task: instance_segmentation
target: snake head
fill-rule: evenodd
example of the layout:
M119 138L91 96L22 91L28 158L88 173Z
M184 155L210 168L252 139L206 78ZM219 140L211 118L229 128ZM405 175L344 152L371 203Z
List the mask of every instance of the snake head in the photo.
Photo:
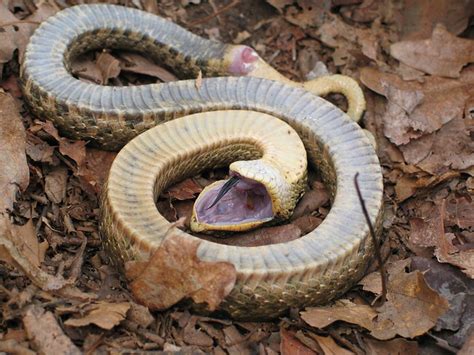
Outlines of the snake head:
M255 69L258 59L260 58L255 50L250 47L242 45L232 47L229 56L229 60L230 64L228 68L229 74L239 76L243 76L247 75Z
M255 228L273 219L272 201L264 185L257 181L243 177L235 173L231 173L231 179L218 181L206 187L201 193L195 203L193 211L193 217L191 223L191 229L195 232L209 231L213 230L228 231L241 231Z

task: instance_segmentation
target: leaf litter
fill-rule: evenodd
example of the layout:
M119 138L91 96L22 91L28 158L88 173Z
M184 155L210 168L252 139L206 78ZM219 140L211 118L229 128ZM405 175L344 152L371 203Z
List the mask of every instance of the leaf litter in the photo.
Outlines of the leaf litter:
M18 1L0 4L0 85L0 117L0 142L2 146L0 268L2 311L0 333L0 351L25 353L121 351L152 351L283 354L379 353L412 353L442 350L467 354L472 343L473 259L473 107L472 31L469 27L470 10L463 1L414 2L341 0L319 2L289 0L223 5L211 2L172 2L134 1L129 5L165 16L186 26L195 22L193 32L255 47L261 56L290 78L300 80L330 73L349 74L366 86L367 109L363 123L376 137L377 149L384 170L386 206L382 248L389 275L387 301L382 305L374 303L381 292L380 275L374 262L362 282L333 304L301 310L273 322L240 322L192 314L184 302L165 311L153 311L130 300L141 298L135 283L150 285L159 272L170 274L169 281L177 283L179 274L191 270L200 281L184 287L173 286L148 301L151 308L165 308L188 296L214 309L233 285L232 265L201 265L193 243L176 253L172 234L157 252L175 257L148 265L129 265L130 286L107 262L98 233L98 197L116 153L98 150L87 142L65 139L50 122L29 114L17 85L18 64L30 35L40 22L70 3ZM131 51L101 50L78 57L72 67L73 74L82 80L111 85L133 85L176 80L175 72ZM312 176L306 193L289 224L265 228L245 235L210 240L227 244L253 246L287 241L305 234L319 225L329 210L328 195L319 179ZM212 170L168 188L156 203L159 209L171 222L184 221L179 227L186 230L193 200L203 187L227 174ZM327 97L343 108L346 102L337 94ZM223 279L210 287L209 276Z

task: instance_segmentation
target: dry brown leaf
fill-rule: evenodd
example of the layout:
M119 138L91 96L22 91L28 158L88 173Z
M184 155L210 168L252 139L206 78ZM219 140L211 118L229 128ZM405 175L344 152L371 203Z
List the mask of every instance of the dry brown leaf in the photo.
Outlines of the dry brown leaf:
M151 60L146 58L139 54L133 53L126 52L118 54L122 60L121 67L122 71L135 73L139 74L143 74L155 77L164 82L177 81L178 79L174 74L162 67L156 64Z
M57 204L61 203L64 199L66 195L66 187L68 177L68 173L67 168L63 166L60 166L53 169L45 178L45 192L47 196L52 202Z
M317 183L312 189L306 192L298 203L294 211L292 216L292 220L311 213L319 208L329 202L329 194L325 187L322 183Z
M354 353L344 348L343 348L336 343L333 338L329 336L327 337L320 336L316 335L314 335L314 337L318 342L324 353L324 355L349 355L354 354Z
M48 311L46 313L42 307L33 305L28 308L24 317L23 318L23 324L30 340L35 350L40 354L83 354L64 333L55 318L53 314Z
M388 285L387 302L377 309L378 315L371 330L371 335L379 339L384 340L392 338L398 334L407 338L412 338L424 334L435 325L439 317L447 311L448 307L448 302L442 297L427 285L421 272L416 271L409 273L401 272L390 277Z
M474 349L474 332L471 332L470 336L468 338L460 350L457 354L458 355L468 355L472 354L472 349Z
M425 40L415 40L399 42L391 45L390 50L391 55L405 64L429 74L454 78L459 78L461 69L466 65L474 61L474 41L457 37L448 32L443 25L439 24L434 29L431 39Z
M183 330L183 339L187 344L210 348L213 344L213 339L208 335L204 332L199 329L196 329L196 324L199 318L195 316L191 316L190 320L186 325Z
M447 340L451 346L461 347L471 331L474 321L474 290L472 287L472 281L456 268L448 264L442 264L437 262L431 256L427 258L416 257L412 258L411 269L422 271L425 280L431 288L435 290L448 300L451 308L438 320L435 330L451 330L442 335L443 339Z
M435 26L438 22L444 24L450 33L459 34L463 32L469 23L469 17L474 14L474 9L468 1L462 0L439 0L435 1L429 0L405 0L404 5L401 10L401 25L400 27L402 39L406 40L425 39L430 37Z
M127 313L127 319L137 324L138 324L144 328L146 328L153 323L154 319L153 315L150 312L147 307L138 304L134 302L130 302L130 308L128 312Z
M80 327L94 324L100 327L100 328L110 330L121 322L126 316L127 312L130 308L130 303L126 302L118 303L99 302L92 305L87 309L87 313L81 318L70 318L64 322L65 325L75 327Z
M409 355L415 355L419 354L419 350L418 343L414 341L408 341L402 338L397 338L392 340L386 341L381 341L365 337L364 341L366 345L365 350L368 355L402 355L400 354Z
M19 252L17 248L12 241L19 237L15 233L15 229L7 217L0 213L0 260L4 261L20 270L38 287L46 291L55 291L60 289L67 285L67 281L60 277L56 277L48 274L37 267L21 254Z
M428 136L423 137L413 141L404 147L400 147L407 162L413 162L420 168L429 173L435 175L440 175L450 170L454 170L465 171L474 165L474 141L471 136L468 126L468 120L457 117L444 125L440 130ZM419 141L427 142L424 147L420 150Z
M382 291L381 279L379 271L375 271L365 276L359 283L359 284L363 285L363 290L371 292L378 295L381 295ZM401 272L404 272L405 268L409 266L411 262L410 258L406 259L400 260L384 265L388 275L395 275Z
M280 330L280 335L281 339L280 346L280 351L282 355L316 355L316 352L315 352L306 346L297 339L293 333L287 330L282 327Z
M148 261L140 262L126 262L126 276L130 281L129 285L135 298L141 303L151 309L165 309L175 304L184 298L191 298L197 303L207 303L210 311L215 310L223 299L228 295L234 286L236 279L236 270L232 264L224 262L211 262L201 261L196 254L200 241L194 239L190 240L177 237L171 231L159 247L152 255Z
M7 340L0 340L0 352L7 354L24 355L33 355L37 354L37 353L29 349L28 346L19 343L17 340L13 339L9 339Z
M466 274L470 277L474 279L474 249L463 249L452 243L457 237L451 233L445 233L446 205L446 200L442 200L439 205L432 204L422 218L412 218L410 221L411 228L410 241L409 247L414 246L413 250L418 254L422 256L428 256L432 253L427 254L425 248L434 249L434 254L438 259L439 262L449 263L458 267Z
M391 141L399 146L405 160L409 165L400 165L404 170L412 164L420 170L415 174L411 173L400 177L396 181L396 190L398 199L403 200L412 195L417 190L423 187L432 186L451 177L459 171L467 171L474 166L474 158L472 154L474 143L470 137L472 126L471 120L463 119L465 105L474 94L474 68L469 67L463 71L459 80L430 77L426 79L424 84L403 81L398 76L390 74L384 74L373 69L364 68L361 72L361 80L370 88L376 92L385 96L389 99L386 111L382 118L384 125L384 133ZM423 98L416 106L402 104L415 92L422 92Z
M91 193L99 194L103 186L107 179L110 168L114 159L117 154L116 152L103 151L101 150L90 148L86 148L86 155L82 165L78 165L76 175L79 176L86 186L85 190Z
M377 316L377 312L369 306L365 305L359 305L345 299L340 300L336 301L334 305L322 307L310 307L301 313L301 318L310 325L317 328L323 328L335 322L340 320L359 325L367 329L373 329L373 319Z
M0 89L0 164L0 189L1 193L0 198L0 214L7 210L12 210L14 200L18 191L26 189L29 183L29 171L26 159L25 148L26 150L26 137L24 127L17 107L14 100L10 95L5 93Z
M86 150L85 145L86 147L87 142L83 141L71 141L62 137L59 143L59 150L61 154L68 156L76 162L77 166L81 166L83 164L86 157Z
M72 59L71 64L71 73L76 76L82 80L100 84L102 83L102 74L100 69L94 59L94 53L87 53Z
M45 253L49 246L47 240L39 243L35 229L35 228L31 219L23 226L15 225L12 226L13 230L12 233L16 236L12 241L17 248L20 254L27 258L29 262L33 265L37 267L44 261Z
M437 258L439 262L449 263L460 268L462 272L463 272L472 279L474 279L474 249L467 249L465 250L461 249L457 246L453 245L453 240L457 237L451 233L442 233L438 241L437 246L434 253Z
M202 191L202 187L198 184L197 184L195 180L191 178L182 181L178 183L173 185L169 188L164 191L162 195L171 198L179 200L186 200L193 199Z
M447 226L457 226L463 229L474 228L474 199L471 194L471 196L462 196L451 198L446 201L446 211L445 222Z
M398 334L404 337L412 338L425 333L435 325L438 319L448 308L448 302L429 287L424 280L421 272L404 273L403 263L399 263L392 268L388 284L387 301L376 310L366 305L357 305L348 300L338 300L334 306L309 308L301 314L302 319L312 326L322 328L336 321L340 320L359 325L371 331L371 335L379 339L384 340L392 338ZM376 285L370 287L376 289Z
M107 84L110 79L117 78L119 75L121 70L120 67L120 61L106 51L104 51L99 54L97 58L96 63L101 73L102 79L101 84Z

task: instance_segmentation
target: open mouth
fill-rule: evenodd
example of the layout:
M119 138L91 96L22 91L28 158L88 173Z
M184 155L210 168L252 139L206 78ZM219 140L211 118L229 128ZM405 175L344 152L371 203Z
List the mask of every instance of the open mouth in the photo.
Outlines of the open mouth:
M238 225L256 222L263 223L274 218L272 207L271 199L264 185L256 181L234 174L229 180L225 180L219 181L211 185L202 192L195 204L195 210L197 221L202 224L218 226Z

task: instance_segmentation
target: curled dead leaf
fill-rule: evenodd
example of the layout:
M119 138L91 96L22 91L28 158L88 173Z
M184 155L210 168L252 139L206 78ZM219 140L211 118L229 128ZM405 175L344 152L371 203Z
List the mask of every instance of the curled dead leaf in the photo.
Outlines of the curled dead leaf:
M187 240L179 237L170 232L157 250L153 253L148 261L130 261L125 264L126 276L130 281L129 285L135 298L140 302L151 309L160 310L168 308L185 298L191 298L197 303L207 303L209 310L215 310L223 299L228 295L234 286L236 279L236 271L234 265L223 262L211 262L201 261L196 254L200 241L195 239Z

